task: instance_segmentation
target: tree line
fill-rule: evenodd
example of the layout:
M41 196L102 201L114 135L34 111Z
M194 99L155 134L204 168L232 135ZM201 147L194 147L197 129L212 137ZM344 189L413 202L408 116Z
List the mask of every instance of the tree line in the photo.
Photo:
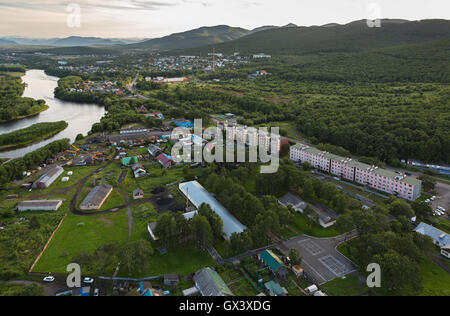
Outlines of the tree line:
M41 148L27 154L22 157L14 159L4 165L0 166L0 187L5 187L10 182L17 179L21 178L23 173L33 169L44 163L45 163L46 159L54 156L59 153L69 149L70 145L70 139L62 139L51 143Z
M11 145L23 145L31 143L35 141L47 138L60 132L68 127L68 123L64 121L60 121L58 122L47 122L39 123L35 124L23 129L0 135L0 148L5 147Z

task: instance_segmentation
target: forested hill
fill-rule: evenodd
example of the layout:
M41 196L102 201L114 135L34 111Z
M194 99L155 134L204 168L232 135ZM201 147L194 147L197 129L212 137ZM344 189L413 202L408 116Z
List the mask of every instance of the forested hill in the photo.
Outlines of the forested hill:
M330 82L356 81L361 82L429 82L450 83L450 39L445 39L432 42L392 47L367 52L349 53L338 53L320 54L313 58L306 58L302 56L287 58L276 58L261 62L261 66L271 73L278 75L283 79L292 81L311 80Z
M397 20L383 20L380 28L371 28L367 26L366 21L362 20L343 25L335 25L304 27L295 27L271 29L254 33L229 42L214 45L217 52L226 53L238 52L243 53L258 53L263 52L269 54L287 55L296 54L308 54L324 52L357 52L388 47L426 42L450 37L450 21L444 20L405 21ZM206 54L212 50L213 45L186 50L181 53L191 55Z
M141 43L129 45L126 47L133 48L137 48L157 50L163 50L184 49L212 44L218 44L240 38L250 33L251 31L240 28L238 28L222 25L223 26L205 27L185 32L173 34L162 38L152 39Z

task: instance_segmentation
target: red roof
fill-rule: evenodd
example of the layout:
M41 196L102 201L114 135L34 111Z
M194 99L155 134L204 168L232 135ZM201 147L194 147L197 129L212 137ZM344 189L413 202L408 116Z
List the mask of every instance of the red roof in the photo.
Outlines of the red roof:
M156 158L164 165L165 165L171 162L171 161L166 155L162 154L161 154Z

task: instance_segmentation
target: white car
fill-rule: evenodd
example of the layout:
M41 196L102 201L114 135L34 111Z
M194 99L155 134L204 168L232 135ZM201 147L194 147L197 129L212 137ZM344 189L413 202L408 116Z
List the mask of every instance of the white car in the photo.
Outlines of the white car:
M92 296L97 297L99 296L99 289L95 289L94 291L94 295Z
M44 278L43 281L47 283L51 283L55 281L55 278L52 276L48 276Z
M94 283L94 279L92 278L86 277L85 279L84 277L83 283L89 284L93 284Z
M425 203L429 204L431 202L430 199L426 199L428 200L425 200Z

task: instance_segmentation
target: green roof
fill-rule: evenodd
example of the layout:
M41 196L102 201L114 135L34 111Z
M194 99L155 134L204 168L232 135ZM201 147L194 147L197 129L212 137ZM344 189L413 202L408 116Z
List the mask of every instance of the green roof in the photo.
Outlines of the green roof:
M267 250L260 254L260 256L261 258L266 265L270 267L271 270L275 272L283 266L284 266L283 262L272 252L269 250Z
M234 295L217 272L211 269L206 269L210 277L213 281L219 290L223 293L230 296L234 296Z
M129 165L133 163L138 163L138 158L136 157L127 157L122 159L122 165Z

